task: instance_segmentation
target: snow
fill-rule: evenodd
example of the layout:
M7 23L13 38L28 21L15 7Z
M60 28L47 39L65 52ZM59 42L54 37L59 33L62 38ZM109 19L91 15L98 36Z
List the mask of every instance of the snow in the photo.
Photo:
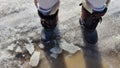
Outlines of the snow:
M77 46L76 46L71 43L70 44L65 41L64 40L61 44L61 48L66 51L72 54L76 53L77 51L82 50Z
M16 45L15 44L11 44L10 47L9 45L7 49L13 51Z
M120 12L120 6L119 5L120 1L118 0L119 1L111 0L111 1L108 8L108 13L106 14L111 15L115 13Z
M20 46L19 45L15 51L16 52L22 53L22 50Z
M31 55L34 51L35 50L34 45L30 44L25 44L26 46L25 47L28 51Z
M45 47L43 46L45 45L41 44L38 46L42 49Z
M29 64L33 66L37 66L40 60L40 52L36 51L35 51L31 57L30 60Z

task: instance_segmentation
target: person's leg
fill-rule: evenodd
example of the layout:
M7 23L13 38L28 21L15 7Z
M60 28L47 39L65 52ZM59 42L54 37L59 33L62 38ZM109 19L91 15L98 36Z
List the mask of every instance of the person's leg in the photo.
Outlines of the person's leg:
M105 5L106 1L107 0L102 0L104 1L100 0L100 3L99 0L83 0L82 7L82 11L80 21L81 26L82 26L84 38L86 42L87 40L88 43L95 44L96 43L98 39L97 34L96 28L98 24L98 23L102 21L102 16L106 13L107 9ZM92 2L93 1L95 2Z
M40 17L41 21L41 26L42 24L43 29L41 33L41 40L45 46L45 50L49 50L54 47L58 47L59 50L59 48L60 34L58 26L58 19L59 7L60 1L58 0L49 0L51 1L47 0L39 0L39 6L38 13Z
M50 40L51 37L48 35L52 34L52 33L56 27L57 25L58 18L59 4L59 0L49 0L51 1L45 0L39 0L39 4L38 13L40 17L41 21L41 25L43 26L46 37L47 38L41 40L47 41ZM50 32L50 33L49 34L49 32Z

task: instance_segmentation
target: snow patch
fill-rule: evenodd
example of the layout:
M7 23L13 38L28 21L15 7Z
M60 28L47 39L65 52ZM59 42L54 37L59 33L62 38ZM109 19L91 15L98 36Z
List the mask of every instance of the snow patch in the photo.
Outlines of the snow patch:
M116 37L116 39L120 40L120 36L119 33Z
M35 48L34 47L32 44L25 44L26 46L25 47L28 51L31 55L33 53Z
M7 49L13 51L16 45L15 44L11 44L10 47L9 45Z
M73 54L82 49L78 48L80 47L73 45L75 44L70 43L70 44L65 41L64 40L61 44L61 48L66 51Z
M45 45L41 44L38 46L42 49L45 47L43 46Z
M30 60L29 64L33 66L37 66L39 62L40 58L40 53L41 52L35 51L31 57Z
M16 52L18 52L22 53L22 50L20 46L19 45L15 51Z

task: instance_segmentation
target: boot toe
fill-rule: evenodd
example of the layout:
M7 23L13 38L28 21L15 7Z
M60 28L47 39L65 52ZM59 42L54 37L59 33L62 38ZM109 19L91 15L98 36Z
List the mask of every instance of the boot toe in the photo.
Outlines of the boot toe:
M89 43L92 44L96 44L98 40L98 35L96 30L92 32L90 32L84 31L83 36L84 36L84 40Z

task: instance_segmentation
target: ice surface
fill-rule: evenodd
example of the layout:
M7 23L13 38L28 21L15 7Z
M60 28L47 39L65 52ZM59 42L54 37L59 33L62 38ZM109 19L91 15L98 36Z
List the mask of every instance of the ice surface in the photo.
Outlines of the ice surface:
M10 47L9 45L7 49L13 51L16 45L15 44L11 44Z
M31 44L32 44L32 40L29 38L27 38L28 42Z
M50 57L57 59L58 55L58 54L53 53L49 55L52 56Z
M50 56L56 59L57 59L58 56L61 52L62 54L62 49L58 47L53 47L55 48L50 49L50 53L51 51L52 53Z
M120 36L119 33L116 37L116 39L120 40Z
M35 51L31 57L30 60L29 64L33 66L37 66L39 62L40 58L40 53L41 52Z
M50 49L51 52L55 54L59 54L62 53L62 49L58 47L53 47L55 48Z
M42 50L44 47L44 45L43 44L39 44L39 46Z
M82 50L77 46L76 46L71 43L70 44L65 41L64 40L61 44L61 48L66 51L73 54L80 50Z
M25 44L26 46L25 47L28 51L31 55L33 53L35 48L34 49L34 45L30 44Z
M16 52L22 52L22 50L20 46L19 45L15 51Z

